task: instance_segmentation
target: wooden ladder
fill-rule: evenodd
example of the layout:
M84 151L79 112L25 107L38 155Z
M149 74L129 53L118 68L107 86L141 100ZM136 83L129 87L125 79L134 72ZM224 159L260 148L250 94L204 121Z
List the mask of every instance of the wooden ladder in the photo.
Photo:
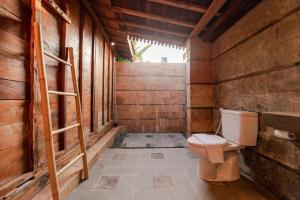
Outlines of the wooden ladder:
M86 179L88 178L88 170L87 157L83 133L82 122L81 110L80 97L76 78L76 74L74 65L74 61L73 48L67 48L67 54L69 58L70 62L68 62L49 53L45 52L44 53L41 26L39 23L34 23L33 27L34 31L35 42L36 50L36 58L38 69L38 73L40 86L41 100L42 112L43 116L44 128L45 141L49 175L53 198L55 200L60 200L62 199L59 188L58 181L58 176L61 174L73 164L81 158L83 163L83 178ZM74 96L76 101L77 123L57 130L52 130L51 116L49 94L53 95L57 95ZM78 128L78 135L81 153L72 160L58 171L56 165L54 149L53 140L53 136L57 134L61 133L74 128ZM47 56L62 63L66 66L68 66L71 68L72 80L74 91L74 93L56 91L52 91L48 90L48 85L46 77L46 72L44 56Z

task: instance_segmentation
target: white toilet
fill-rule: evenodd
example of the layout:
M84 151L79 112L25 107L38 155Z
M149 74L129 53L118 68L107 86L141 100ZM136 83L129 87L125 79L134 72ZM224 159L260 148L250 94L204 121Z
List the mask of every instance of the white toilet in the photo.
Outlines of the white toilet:
M199 164L198 168L200 178L209 181L233 181L239 179L240 177L239 161L237 151L242 148L246 146L254 146L256 145L258 129L258 114L254 112L240 111L226 110L222 110L221 113L222 129L222 133L223 137L216 135L199 134L195 134L188 138L188 147L190 151L199 157ZM206 147L208 143L214 145L221 145L223 149L224 163L219 163L213 164L208 158L207 148Z

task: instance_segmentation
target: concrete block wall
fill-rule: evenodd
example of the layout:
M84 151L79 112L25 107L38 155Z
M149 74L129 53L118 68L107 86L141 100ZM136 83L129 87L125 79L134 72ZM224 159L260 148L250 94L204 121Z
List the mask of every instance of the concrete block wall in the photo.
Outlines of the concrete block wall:
M213 82L213 78L211 62L211 51L212 45L209 43L202 42L200 37L192 37L187 44L187 71L186 75L187 101L187 131L188 135L201 132L204 133L211 133L213 130L213 95L214 87Z
M116 101L116 121L119 125L123 125L127 126L129 132L185 132L186 122L186 118L185 105L186 107L185 92L185 64L152 63L116 63L116 85L115 89Z

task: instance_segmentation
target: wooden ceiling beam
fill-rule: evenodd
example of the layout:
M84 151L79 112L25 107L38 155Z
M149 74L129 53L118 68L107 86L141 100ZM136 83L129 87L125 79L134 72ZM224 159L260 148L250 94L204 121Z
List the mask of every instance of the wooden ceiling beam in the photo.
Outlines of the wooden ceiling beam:
M247 0L249 1L241 0L234 0L236 1L232 1L222 15L212 24L201 34L202 39L207 42L212 42L222 34L230 27L235 23L235 19L239 19L260 2L262 0Z
M188 40L193 36L197 36L198 34L202 32L207 25L216 14L219 10L224 4L227 1L225 0L214 0L206 11L197 24L187 39Z
M135 37L140 38L142 39L156 41L160 43L171 45L184 46L183 41L181 42L177 40L172 39L163 37L159 37L147 34L131 32L129 32L130 36L137 36Z
M111 36L113 41L115 42L119 42L125 44L127 44L127 42L125 38L113 35Z
M206 7L191 3L179 1L177 0L148 0L148 1L160 4L164 4L165 5L174 7L183 9L192 11L201 13L205 13L207 9Z
M121 47L127 49L129 52L130 49L128 44L120 43L121 42L116 42L116 46L115 44L116 47Z
M113 6L108 6L104 4L100 3L94 3L95 6L104 9L109 9L115 12L119 13L126 14L139 17L155 20L172 24L176 25L190 28L194 28L196 24L185 21L171 18L165 17L159 15L149 14L151 13L142 12L134 10L121 7Z
M127 41L125 37L115 36L117 35L111 35L111 37L114 42L118 42L122 43L127 44Z
M183 46L183 42L184 41L180 42L176 39L174 39L163 37L154 36L151 34L147 34L141 33L130 31L122 30L110 27L106 27L106 29L110 32L114 33L123 34L125 38L124 39L128 38L127 37L127 35L139 37L137 38L143 38L145 39L157 41L161 43L171 44L181 46Z
M126 37L128 35L123 33L125 32L119 32L121 31L117 32L113 32L112 29L110 33L109 31L109 34L114 36L119 37L124 39L125 42L126 38L125 40Z
M124 22L117 19L103 16L98 16L101 18L99 19L108 20L114 22L119 23L119 25L126 25L128 27L134 27L138 28L152 31L156 32L163 33L176 36L183 37L187 37L188 35L188 33L185 33L176 31L172 31L159 28L142 24L138 23L128 22L124 21Z
M122 53L120 54L125 54L131 57L131 56L130 52L126 51L122 48L117 48L117 51L120 52Z
M128 22L125 22L125 25L129 27L133 27L152 31L166 34L171 35L177 36L180 37L187 37L188 35L189 34L183 33L172 31L165 30L158 28L154 27L141 24L132 23Z
M119 44L123 45L127 45L129 47L127 42L123 41L125 40L119 40L118 38L114 38L116 39L115 42L116 44L117 42L117 46Z
M128 34L126 33L129 33L125 30L123 30L111 27L106 27L106 30L111 33L115 33L126 37Z

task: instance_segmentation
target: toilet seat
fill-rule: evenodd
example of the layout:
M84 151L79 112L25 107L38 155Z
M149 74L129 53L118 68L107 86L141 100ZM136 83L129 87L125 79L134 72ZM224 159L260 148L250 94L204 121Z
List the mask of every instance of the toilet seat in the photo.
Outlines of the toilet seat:
M201 138L202 141L202 136L205 135L204 137L207 139L208 137L211 143L212 142L211 144L219 144L223 145L224 148L223 148L225 152L228 151L232 151L242 149L244 148L244 146L238 145L234 143L231 141L227 140L227 139L217 135L212 135L206 134L202 133L204 134L192 134L194 135L188 138L188 140L187 140L189 145L192 145L200 148L204 148L205 146L205 144L193 136L196 135ZM205 141L206 143L206 140Z
M223 147L227 146L228 142L228 140L224 138L217 135L201 134L194 134L193 136L188 138L188 143L199 147L203 147L203 148L207 145L222 145ZM198 137L195 137L196 136Z

